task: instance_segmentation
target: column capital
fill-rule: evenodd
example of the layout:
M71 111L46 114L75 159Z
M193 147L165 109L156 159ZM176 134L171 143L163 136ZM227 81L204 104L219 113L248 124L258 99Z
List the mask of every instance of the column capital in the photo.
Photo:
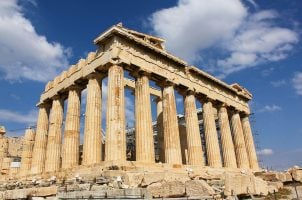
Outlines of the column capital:
M61 95L57 94L55 95L50 99L55 100L60 100L61 99Z
M224 102L217 101L216 100L215 105L219 111L220 110L223 108L227 109L225 110L230 110L231 108L228 104Z
M177 90L181 96L182 95L184 97L190 95L194 95L195 97L196 94L195 89L188 88L182 87L183 88L178 88Z
M228 113L232 115L235 114L240 114L240 110L239 110L234 107L230 106L228 109Z
M174 86L177 84L173 83L173 81L166 79L164 80L159 83L156 84L162 88L170 86L176 87Z
M81 89L81 87L80 86L76 84L73 84L69 86L68 89L69 90L75 90L80 91Z
M100 73L94 72L92 73L87 75L86 77L88 80L93 79L98 79L100 82L105 76L105 75Z
M245 112L241 112L240 115L240 117L244 119L249 117L251 114Z
M149 79L151 75L151 72L143 70L139 68L138 69L133 71L130 73L132 77L133 75L134 78L138 78L143 76L147 76Z
M215 102L215 100L210 98L206 95L202 94L200 94L200 93L196 95L196 97L202 104L205 103L211 102L213 105Z
M44 108L49 109L51 106L52 105L48 102L43 102L38 105L36 106L39 108Z

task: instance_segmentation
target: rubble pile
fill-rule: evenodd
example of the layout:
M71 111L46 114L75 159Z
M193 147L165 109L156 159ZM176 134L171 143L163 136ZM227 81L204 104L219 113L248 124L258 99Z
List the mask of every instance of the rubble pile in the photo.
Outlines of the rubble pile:
M296 167L284 172L269 172L265 171L261 172L253 173L249 171L236 169L231 170L223 168L219 169L208 168L208 167L194 169L182 167L172 168L162 165L161 167L111 166L103 167L105 166L82 167L67 171L61 171L53 175L47 174L32 176L25 176L20 178L10 177L2 178L0 184L0 199L23 199L32 198L61 199L72 198L76 199L89 198L139 198L143 199L162 198L177 198L218 199L234 199L238 197L248 196L253 197L264 197L268 195L277 193L280 189L285 188L289 190L291 194L287 199L295 198L298 195L302 196L302 169Z

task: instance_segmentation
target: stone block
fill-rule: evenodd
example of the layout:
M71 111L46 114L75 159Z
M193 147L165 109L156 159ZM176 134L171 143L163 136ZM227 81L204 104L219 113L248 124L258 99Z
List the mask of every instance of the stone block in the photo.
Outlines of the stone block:
M96 182L95 180L96 184L108 184L109 180L108 178L103 176L98 176L100 177L96 177Z
M130 187L136 187L140 186L144 177L145 176L141 173L138 173L128 172L125 178L125 184L126 184Z
M279 190L279 189L283 188L283 183L281 182L267 182L268 184L268 192L271 193L278 192Z
M291 174L293 178L293 180L300 182L302 182L302 169L293 169L292 171L291 169Z
M268 186L266 182L260 178L254 176L250 174L246 174L236 173L226 172L225 175L225 183L224 194L227 196L233 195L248 194L248 193L253 194L261 194L266 195L268 192Z
M156 182L151 184L147 187L147 191L154 197L181 197L185 196L185 185L183 182L177 181L173 181L171 182Z
M92 185L90 190L93 191L103 191L108 189L108 187L105 183L104 185Z
M57 186L51 186L49 187L33 188L31 191L31 195L34 196L43 196L41 197L56 195L58 191L58 190Z
M91 186L91 184L87 183L83 184L79 184L78 186L80 191L89 191Z
M108 190L107 193L107 197L110 198L116 198L125 197L125 190L123 189L115 189L113 190Z
M125 189L124 192L125 196L128 197L132 198L137 197L143 197L144 195L144 194L141 188L128 188L130 189Z
M66 188L67 193L68 192L81 190L79 188L79 185L77 184L70 184L72 185L67 185Z
M215 193L214 189L210 186L203 180L190 180L185 183L185 185L186 195L191 197L194 196L194 197L199 196L199 197L204 196L210 196L215 194Z
M30 189L17 189L15 190L10 190L5 192L3 196L4 198L2 199L26 199L30 193Z
M254 187L254 192L253 190L249 191L250 193L258 195L267 195L268 193L268 186L267 182L258 177L256 177L252 176L252 184L253 184L255 188Z
M189 178L188 174L184 173L177 173L167 172L165 173L164 174L164 179L166 182L177 181L184 183L189 180L190 180L190 176Z
M143 187L147 186L153 183L162 182L160 181L164 180L164 173L158 172L153 172L148 173L145 173L142 180L141 185Z

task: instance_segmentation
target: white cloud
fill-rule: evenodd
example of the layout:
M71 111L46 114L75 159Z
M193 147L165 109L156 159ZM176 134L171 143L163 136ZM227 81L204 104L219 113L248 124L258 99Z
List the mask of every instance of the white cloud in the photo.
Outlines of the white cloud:
M254 13L250 13L241 0L229 0L231 1L217 0L208 1L204 0L179 0L176 6L169 8L160 10L152 14L151 19L151 24L155 33L167 40L167 46L168 50L190 62L202 61L204 63L211 63L207 69L223 76L242 70L246 68L255 66L261 63L276 61L286 58L289 52L298 41L298 35L295 31L277 26L275 22L279 18L278 13L272 10L265 10ZM215 51L215 58L202 57L203 52L207 53L209 49ZM255 1L249 1L252 5ZM212 61L217 59L217 63Z
M199 59L199 51L215 45L219 42L233 38L233 33L237 30L247 13L246 9L240 1L236 0L231 0L227 1L221 0L213 0L209 1L203 0L179 0L177 6L160 10L152 14L151 21L154 31L159 35L167 40L167 48L172 52L188 61L195 61Z
M298 95L302 95L302 72L299 72L295 73L295 74L292 80L293 84L294 89L295 87L296 92Z
M280 87L284 85L286 85L286 81L284 80L278 80L276 81L271 81L270 84L274 87Z
M5 76L4 78L10 80L28 79L32 80L45 82L53 77L65 68L68 64L67 58L70 53L70 49L64 47L60 44L55 42L49 42L45 36L38 34L29 19L25 18L22 7L19 5L17 0L2 0L0 3L0 71L4 72ZM35 2L34 0L29 2Z
M266 112L271 112L280 111L283 109L281 107L274 104L272 105L266 105L262 108L258 110L259 113Z
M272 22L272 20L277 19L278 15L274 11L269 10L265 11L261 11L257 13L251 15L247 18L245 23L241 27L238 33L232 40L225 43L225 49L230 52L230 56L224 59L218 60L217 65L218 66L216 70L226 75L246 68L255 66L261 63L266 62L277 61L286 58L288 53L298 41L298 35L293 31L289 29L275 26Z
M13 122L25 124L29 125L33 125L36 124L37 116L37 110L32 110L27 113L20 113L13 111L4 109L0 109L0 121L9 122Z
M262 149L258 151L257 154L260 155L268 156L269 155L273 155L274 153L275 152L271 149Z

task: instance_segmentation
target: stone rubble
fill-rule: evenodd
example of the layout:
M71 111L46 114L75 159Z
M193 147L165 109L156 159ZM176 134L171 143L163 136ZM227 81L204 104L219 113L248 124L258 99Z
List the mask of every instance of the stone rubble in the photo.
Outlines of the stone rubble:
M283 188L289 188L289 190L295 192L290 184L294 183L298 184L298 190L302 187L301 168L292 168L285 172L258 172L254 173L250 171L236 170L215 169L207 167L193 169L189 170L185 168L171 168L167 171L168 166L162 167L154 167L140 169L140 165L133 168L126 166L117 167L119 170L111 170L114 168L95 165L92 169L83 167L79 168L67 173L65 171L59 172L55 175L48 175L44 174L40 176L35 175L31 176L24 176L18 180L13 177L0 178L0 199L19 199L31 197L76 198L102 197L111 198L124 198L128 197L149 198L178 198L187 197L194 198L229 199L232 197L246 195L266 196L277 192ZM89 172L94 170L94 169L98 169L94 175Z

